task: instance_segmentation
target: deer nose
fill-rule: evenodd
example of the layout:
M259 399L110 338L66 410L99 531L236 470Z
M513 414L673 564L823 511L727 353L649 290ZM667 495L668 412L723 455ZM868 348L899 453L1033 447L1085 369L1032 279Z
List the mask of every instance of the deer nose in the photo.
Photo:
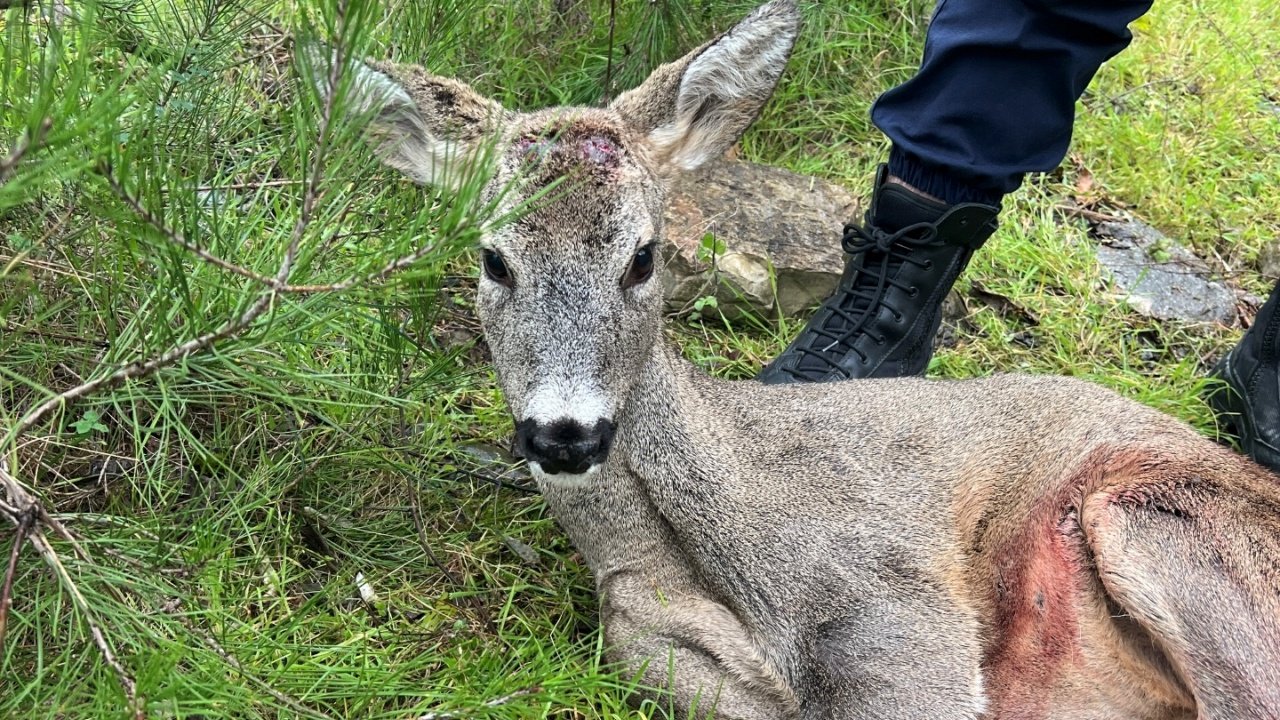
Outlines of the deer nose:
M537 463L542 471L549 474L567 473L580 474L603 462L608 454L616 427L612 421L601 419L589 427L574 419L559 419L546 424L529 418L517 424L516 433L517 449L529 463Z

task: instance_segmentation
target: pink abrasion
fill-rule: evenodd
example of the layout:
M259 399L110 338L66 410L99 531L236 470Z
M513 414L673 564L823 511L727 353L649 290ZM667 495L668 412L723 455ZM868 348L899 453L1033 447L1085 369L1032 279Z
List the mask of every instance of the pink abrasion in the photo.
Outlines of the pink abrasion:
M615 140L599 135L590 135L577 141L577 155L590 165L603 168L611 168L617 165L621 151ZM516 140L516 148L527 161L542 161L553 155L561 155L567 151L572 153L573 144L554 137L525 136Z
M610 139L600 136L590 136L582 141L581 146L582 155L587 161L600 166L611 166L616 164L619 150L616 144Z

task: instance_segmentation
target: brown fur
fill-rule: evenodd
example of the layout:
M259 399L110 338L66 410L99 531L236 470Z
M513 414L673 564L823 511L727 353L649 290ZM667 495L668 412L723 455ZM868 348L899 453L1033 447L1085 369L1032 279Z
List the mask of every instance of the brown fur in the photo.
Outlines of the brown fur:
M494 171L483 198L521 219L488 229L482 243L510 268L509 282L481 278L476 300L503 390L517 422L615 422L618 430L607 459L582 475L551 474L532 464L547 503L595 573L609 657L651 687L644 693L681 716L747 720L961 719L1040 720L1261 720L1280 716L1280 479L1152 409L1076 380L1007 375L954 383L914 379L853 381L822 386L772 386L711 380L663 342L660 282L623 283L642 249L660 238L666 179L716 156L737 138L771 93L797 30L797 11L790 0L773 0L717 40L656 71L645 84L603 109L563 108L516 114L480 98L461 84L389 64L359 70L356 108L370 111L384 159L420 181L457 184L461 167L441 168L439 158L477 158L490 147Z

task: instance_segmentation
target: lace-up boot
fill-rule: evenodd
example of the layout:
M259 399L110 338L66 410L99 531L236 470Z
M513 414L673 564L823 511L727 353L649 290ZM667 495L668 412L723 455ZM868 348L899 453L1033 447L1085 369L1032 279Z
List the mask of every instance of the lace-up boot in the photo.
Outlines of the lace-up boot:
M1280 306L1280 284L1257 314L1253 325L1234 349L1218 363L1212 374L1226 383L1213 388L1208 403L1219 415L1219 419L1232 428L1239 438L1242 450L1261 464L1280 473Z
M846 225L842 244L849 257L837 289L784 352L763 370L757 378L765 383L814 382L853 378L922 375L931 357L943 300L974 252L995 231L998 207L974 203L950 206L927 198L903 185L888 182L887 168L882 165L877 175L873 197L863 226Z

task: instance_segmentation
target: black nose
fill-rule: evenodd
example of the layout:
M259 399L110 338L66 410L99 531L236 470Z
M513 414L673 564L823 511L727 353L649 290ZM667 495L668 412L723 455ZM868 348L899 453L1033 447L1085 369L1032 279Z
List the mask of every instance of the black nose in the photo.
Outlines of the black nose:
M616 427L612 421L600 420L589 428L575 420L563 419L543 424L529 418L517 424L516 435L518 450L530 464L536 462L545 473L552 474L562 473L579 474L585 472L592 466L603 462L607 456Z

